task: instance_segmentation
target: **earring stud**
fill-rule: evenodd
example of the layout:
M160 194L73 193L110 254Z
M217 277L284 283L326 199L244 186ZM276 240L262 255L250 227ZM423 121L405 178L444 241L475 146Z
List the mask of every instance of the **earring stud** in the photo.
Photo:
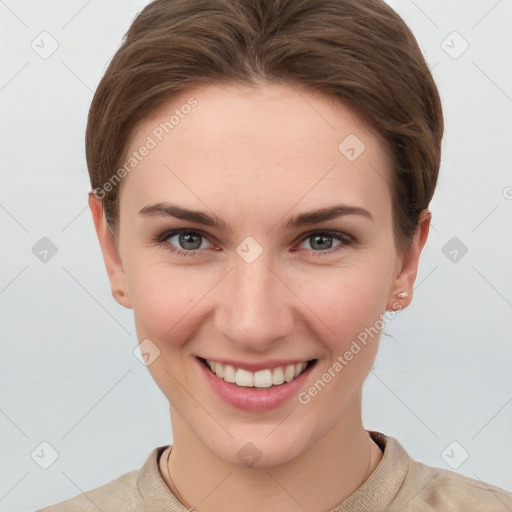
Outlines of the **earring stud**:
M404 291L400 291L402 292L397 292L395 295L400 298L404 298L409 296L408 292Z

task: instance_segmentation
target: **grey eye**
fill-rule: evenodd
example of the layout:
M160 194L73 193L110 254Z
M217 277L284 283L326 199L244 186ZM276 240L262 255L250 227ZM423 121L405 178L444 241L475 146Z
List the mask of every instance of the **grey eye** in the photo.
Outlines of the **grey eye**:
M340 238L332 234L324 233L319 233L308 236L302 243L306 243L310 241L310 245L313 250L318 251L327 250L331 249L336 246L341 244ZM309 247L302 247L307 249ZM333 242L337 241L337 243Z
M200 249L205 247L201 247L202 242L205 241L208 248L208 243L203 235L190 231L176 234L171 236L167 239L171 244L176 246L180 249L189 250L191 251ZM171 240L177 237L177 241L173 242Z

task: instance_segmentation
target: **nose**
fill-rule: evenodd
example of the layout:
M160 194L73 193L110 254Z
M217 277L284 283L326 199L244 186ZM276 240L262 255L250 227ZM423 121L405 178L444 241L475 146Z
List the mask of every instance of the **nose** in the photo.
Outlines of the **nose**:
M278 272L272 269L270 258L266 256L264 251L254 262L248 263L242 258L236 255L234 259L234 266L227 276L220 290L219 304L216 313L216 325L220 332L241 350L260 352L269 352L271 348L275 346L276 341L289 335L294 327L294 303L299 302L291 290L287 287L285 276L280 276Z

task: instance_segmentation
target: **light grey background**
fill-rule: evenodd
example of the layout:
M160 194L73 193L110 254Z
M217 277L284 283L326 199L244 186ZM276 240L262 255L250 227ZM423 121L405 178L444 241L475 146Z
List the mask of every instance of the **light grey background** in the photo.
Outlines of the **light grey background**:
M0 221L2 227L0 297L2 311L0 424L1 434L0 512L25 512L63 500L100 485L142 465L152 448L172 442L168 404L147 370L132 353L137 345L132 313L118 305L112 297L87 202L89 186L84 153L84 134L86 117L94 89L134 16L148 2L119 0L17 1L0 1L1 63L0 67L1 143ZM443 102L446 126L440 181L431 207L433 218L429 239L421 259L413 303L385 328L394 338L382 336L377 361L364 386L364 426L397 437L412 457L429 465L450 469L512 491L512 127L512 0L434 1L394 0L390 2L413 30L433 71ZM57 253L43 264L31 250L45 236L57 247ZM46 470L39 465L50 462L51 450L43 442L49 443L58 453L58 459ZM51 50L52 38L59 46L47 59L39 54ZM446 245L454 236L459 247ZM468 49L458 57L467 40ZM44 450L45 457L31 456ZM462 256L461 243L468 249Z

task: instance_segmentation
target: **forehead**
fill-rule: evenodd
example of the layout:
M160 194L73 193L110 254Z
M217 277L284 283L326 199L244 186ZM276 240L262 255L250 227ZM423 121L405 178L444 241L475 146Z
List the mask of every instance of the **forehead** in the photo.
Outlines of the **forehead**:
M248 203L262 207L264 202L279 198L290 206L302 197L302 203L313 202L318 193L325 199L355 201L367 206L380 195L382 200L389 199L389 159L385 145L365 122L346 104L334 98L293 85L275 84L254 87L215 84L181 93L162 105L140 123L134 132L126 157L126 162L135 151L139 156L131 158L133 166L122 183L123 195L128 195L133 206L145 206L148 201L164 201L170 196L175 197L178 192L183 193L199 207L201 197L212 199L212 193L219 198Z

